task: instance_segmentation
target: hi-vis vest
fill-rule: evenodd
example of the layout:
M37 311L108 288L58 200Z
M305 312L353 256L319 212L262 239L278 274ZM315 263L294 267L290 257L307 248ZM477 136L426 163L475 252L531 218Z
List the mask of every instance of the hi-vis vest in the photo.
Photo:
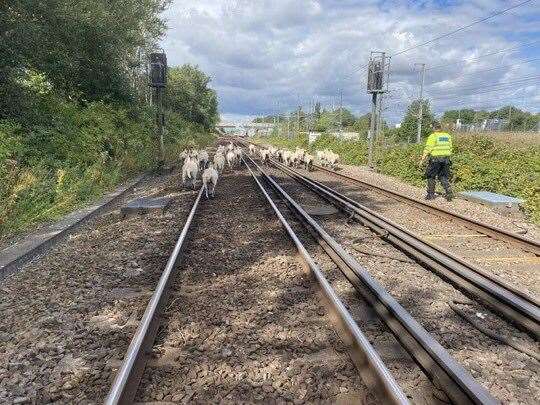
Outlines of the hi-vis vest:
M434 157L446 156L450 156L452 153L452 139L449 133L442 132L435 132L431 134L427 139L425 147L424 152Z

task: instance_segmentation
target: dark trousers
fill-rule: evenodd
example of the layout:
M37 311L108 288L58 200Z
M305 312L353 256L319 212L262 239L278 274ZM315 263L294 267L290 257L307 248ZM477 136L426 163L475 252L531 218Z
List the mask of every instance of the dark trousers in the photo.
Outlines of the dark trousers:
M449 157L430 157L426 170L427 186L427 191L428 195L434 195L436 185L436 181L438 178L446 193L447 194L451 194L451 190L449 180L451 173L450 174L451 165L451 161Z

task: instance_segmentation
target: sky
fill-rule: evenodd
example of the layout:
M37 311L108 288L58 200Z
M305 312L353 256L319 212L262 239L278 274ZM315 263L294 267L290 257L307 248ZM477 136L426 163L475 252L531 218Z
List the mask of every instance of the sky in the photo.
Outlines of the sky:
M170 65L196 64L212 78L211 87L217 91L221 117L225 120L246 121L258 116L294 111L299 105L306 111L317 100L326 108L338 107L342 95L344 106L356 114L370 112L370 97L366 91L367 64L371 51L383 51L391 56L388 92L383 99L383 115L390 122L399 122L411 100L419 98L420 80L420 63L426 63L424 97L429 99L436 115L453 108L477 108L494 109L510 104L535 112L540 111L540 0L536 0L460 32L422 46L418 45L499 11L520 3L525 0L426 0L422 1L390 0L173 0L165 15L169 29L162 42Z

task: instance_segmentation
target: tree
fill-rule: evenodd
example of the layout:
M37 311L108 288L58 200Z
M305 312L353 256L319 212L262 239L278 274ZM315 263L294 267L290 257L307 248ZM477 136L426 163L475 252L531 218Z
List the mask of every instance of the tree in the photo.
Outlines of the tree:
M368 132L370 128L371 119L371 115L370 113L366 113L358 118L354 124L354 130L360 134L360 135L368 137L367 136Z
M446 124L455 124L459 118L462 124L470 124L474 122L475 116L475 110L471 109L461 109L459 110L449 110L444 113L442 118L442 122Z
M177 113L185 119L189 121L197 123L207 130L212 129L219 120L217 96L215 91L209 88L210 78L196 66L187 64L180 67L174 67L169 69L165 100L166 108L175 113Z
M321 116L321 103L318 101L317 101L314 108L315 119L318 120Z
M133 70L143 70L139 65L140 51L151 49L163 34L165 27L160 15L170 0L112 0L108 2L97 0L11 0L0 4L0 86L3 92L0 102L0 111L4 105L19 102L20 93L25 91L19 84L29 70L43 75L52 86L55 92L80 101L101 100L130 101L136 98L132 78Z
M411 103L403 120L398 134L401 139L411 141L415 140L417 135L417 130L420 102L421 101L416 100ZM431 131L434 118L431 112L429 101L425 100L423 101L422 128L421 137L426 138Z

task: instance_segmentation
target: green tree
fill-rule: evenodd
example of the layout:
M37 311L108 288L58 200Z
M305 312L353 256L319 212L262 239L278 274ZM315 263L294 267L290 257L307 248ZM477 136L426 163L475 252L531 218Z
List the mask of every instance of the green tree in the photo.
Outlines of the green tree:
M19 84L29 70L45 76L57 93L82 101L97 100L129 101L135 98L134 73L143 71L139 60L142 50L152 48L163 34L165 26L160 16L169 0L112 0L108 2L97 0L12 0L0 3L0 85L3 89L0 107L20 102L23 89Z
M445 124L449 125L450 124L455 124L459 118L462 124L470 124L474 122L476 112L472 109L460 109L458 110L449 110L444 113L441 121Z
M366 113L358 118L354 124L353 126L354 130L360 134L361 136L365 136L367 137L368 132L370 128L371 119L371 115L370 113Z
M420 100L415 100L410 105L401 124L398 134L400 139L411 141L415 140L417 135L417 128L420 104ZM429 101L425 100L423 102L422 125L422 129L421 136L424 138L428 136L431 131L434 120L433 114L431 112Z
M217 123L219 119L217 96L215 91L207 86L210 84L210 78L196 66L187 64L180 67L169 68L166 92L166 108L187 120L199 124L207 130L211 130Z

